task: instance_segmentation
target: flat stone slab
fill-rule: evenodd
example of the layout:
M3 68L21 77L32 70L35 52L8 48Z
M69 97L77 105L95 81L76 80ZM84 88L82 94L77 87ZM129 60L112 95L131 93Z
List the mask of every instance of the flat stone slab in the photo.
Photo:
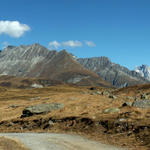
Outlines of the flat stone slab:
M150 100L135 100L137 101L133 102L132 106L140 108L150 108Z

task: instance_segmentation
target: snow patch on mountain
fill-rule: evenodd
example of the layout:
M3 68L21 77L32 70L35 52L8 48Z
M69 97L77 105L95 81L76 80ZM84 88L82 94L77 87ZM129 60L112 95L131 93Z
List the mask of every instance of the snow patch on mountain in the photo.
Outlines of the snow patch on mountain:
M150 80L150 67L146 65L144 65L136 67L134 71L140 74L140 75L148 80Z

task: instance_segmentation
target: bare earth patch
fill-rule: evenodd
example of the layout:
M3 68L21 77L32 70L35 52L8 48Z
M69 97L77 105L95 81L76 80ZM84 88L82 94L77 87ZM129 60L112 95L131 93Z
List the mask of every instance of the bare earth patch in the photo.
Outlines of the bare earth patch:
M0 137L0 150L29 150L28 148L24 148L26 147L20 142L16 140L4 137Z

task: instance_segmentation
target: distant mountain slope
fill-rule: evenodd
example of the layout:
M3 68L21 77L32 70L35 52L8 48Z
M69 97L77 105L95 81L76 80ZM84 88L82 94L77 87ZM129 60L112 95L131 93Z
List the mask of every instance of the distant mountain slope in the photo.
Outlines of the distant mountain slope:
M49 77L52 79L63 81L67 83L71 83L83 85L91 85L94 83L97 85L104 85L109 86L111 85L107 83L101 78L96 74L94 72L90 71L85 68L75 60L73 59L71 55L64 50L63 50L58 53L51 59L48 58L42 61L33 68L33 69L28 76L32 77L36 76L40 71L39 77Z
M106 57L95 57L93 58L82 58L78 59L78 62L86 68L96 73L104 79L109 82L113 85L119 87L121 87L138 84L140 83L144 83L148 82L148 81L140 76L140 74L134 71L130 71L130 70L124 67L117 64L113 63Z
M105 81L101 78L95 73L91 71L88 70L81 65L68 53L64 50L59 52L55 51L50 51L46 48L38 44L34 44L32 45L15 47L13 46L9 46L3 50L0 54L0 74L3 75L14 76L38 78L38 77L47 78L64 82L65 83L71 83L81 85L97 85L110 86L110 84Z
M136 67L134 71L140 74L140 75L148 80L150 80L150 67L146 65L144 65Z

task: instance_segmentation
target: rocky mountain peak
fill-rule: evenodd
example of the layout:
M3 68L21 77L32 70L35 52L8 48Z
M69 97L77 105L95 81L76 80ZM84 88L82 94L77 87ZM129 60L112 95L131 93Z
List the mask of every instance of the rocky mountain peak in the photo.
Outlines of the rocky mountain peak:
M16 47L17 46L9 45L8 44L7 49L12 49Z
M45 49L46 48L38 43L35 43L31 45L27 45L30 47L34 49L43 48Z
M2 51L6 51L14 49L16 46L10 45L9 45L2 50Z
M78 59L79 63L85 67L86 68L96 73L104 79L109 82L113 85L119 87L123 87L127 85L133 85L139 83L143 83L147 82L145 81L146 79L140 76L140 74L134 71L131 71L127 68L114 63L110 61L110 59L106 57L94 57L90 58L82 58Z
M13 46L10 46L6 48L0 53L0 57L6 60L6 58L7 56L7 60L12 60L17 61L18 59L23 61L24 60L28 60L28 61L32 59L33 58L46 57L44 56L48 55L49 51L48 49L38 44L34 44L32 45L21 45L17 47ZM1 58L0 62L2 60Z
M62 55L62 54L65 55L69 55L69 54L66 49L64 49L60 51L59 54Z
M135 72L139 73L140 75L148 80L150 80L150 67L147 65L143 65L139 66L135 68Z
M59 53L58 51L57 58L57 59L61 59L67 61L66 62L71 60L77 63L79 63L75 60L77 59L74 59L73 55L69 53L68 53L66 49L61 50ZM67 60L65 60L65 59L66 59Z
M0 74L4 74L18 76L25 76L29 71L29 70L33 68L36 64L44 59L45 59L45 57L49 55L49 50L46 48L38 44L34 44L32 45L21 45L17 47L13 46L9 46L3 50L2 51L0 54Z

